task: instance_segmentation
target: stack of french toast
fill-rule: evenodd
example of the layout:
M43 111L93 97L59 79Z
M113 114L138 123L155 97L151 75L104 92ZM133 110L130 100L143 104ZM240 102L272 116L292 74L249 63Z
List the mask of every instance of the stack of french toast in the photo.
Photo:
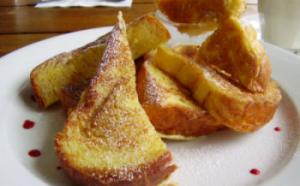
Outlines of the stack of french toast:
M200 45L188 45L168 46L167 42L171 36L163 24L151 14L140 17L126 25L120 12L118 16L118 22L111 32L81 48L55 56L34 68L30 75L32 86L37 102L42 108L46 108L55 103L60 101L67 114L67 118L63 130L56 135L55 142L55 148L62 167L76 183L84 185L156 185L166 180L177 167L172 162L172 155L161 138L184 140L210 134L219 130L230 129L242 133L255 131L271 120L281 99L281 93L275 81L271 80L271 65L264 49L257 40L255 31L250 27L242 26L237 16L230 16L218 22L218 28ZM243 4L239 4L237 11L242 9Z

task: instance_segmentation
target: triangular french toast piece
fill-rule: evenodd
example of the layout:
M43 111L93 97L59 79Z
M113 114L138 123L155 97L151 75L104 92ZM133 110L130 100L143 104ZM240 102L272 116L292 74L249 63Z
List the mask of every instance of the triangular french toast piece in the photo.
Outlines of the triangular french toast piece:
M98 63L101 59L102 53L106 46L108 33L97 40L85 46L70 52L65 52L47 60L33 69L30 75L32 87L37 101L40 106L45 108L59 100L59 95L62 88L69 84L80 84L82 79L86 80L91 78L95 75ZM129 23L128 28L127 35L134 60L154 48L155 48L160 44L167 41L170 37L168 30L163 26L161 22L152 15L149 14L141 17Z
M232 83L220 75L210 68L202 64L193 61L193 58L189 58L189 56L184 56L164 46L159 47L151 60L155 65L176 79L186 87L192 91L194 99L201 105L216 119L231 129L242 132L250 132L256 130L271 120L276 110L281 99L281 93L274 81L269 82L264 93L252 93L235 84Z
M55 140L56 152L63 168L75 182L84 185L108 185L112 186L117 185L156 185L168 177L175 169L175 165L171 165L171 155L151 124L146 114L139 103L136 88L135 67L126 36L126 30L125 23L119 14L119 23L114 27L95 77L91 80L90 84L82 95L78 105L69 115L62 132L58 133Z
M263 47L256 38L256 31L251 27L243 27L237 18L230 18L220 24L218 29L202 44L199 50L199 55L198 62L203 62L209 65L219 72L253 92L264 92L267 88L271 75L271 66L267 55Z
M162 71L148 61L146 61L141 67L138 73L137 84L137 89L140 102L145 110L151 122L157 131L162 134L164 138L175 139L188 139L191 137L195 137L209 134L225 127L218 122L205 110L195 103L191 96L189 91L185 89Z

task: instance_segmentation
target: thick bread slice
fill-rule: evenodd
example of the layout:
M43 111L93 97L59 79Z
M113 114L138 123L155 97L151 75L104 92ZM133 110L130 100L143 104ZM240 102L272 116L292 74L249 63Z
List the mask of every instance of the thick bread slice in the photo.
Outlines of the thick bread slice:
M113 30L109 40L96 76L91 81L89 86L84 92L77 107L70 113L65 124L63 131L58 134L55 140L56 150L57 154L62 166L73 180L82 185L134 185L138 186L143 185L156 185L168 177L170 173L175 170L175 165L170 165L171 159L171 155L151 124L147 116L138 101L138 96L136 91L135 76L135 67L127 41L125 23L119 14L119 22Z
M101 58L104 49L106 45L107 34L96 41L89 44L88 45L70 52L60 54L46 61L38 66L32 71L30 76L32 85L36 98L36 99L40 106L46 107L58 101L60 92L63 87L73 82L80 83L81 79L89 79L95 75L97 65ZM166 28L152 15L146 15L131 22L128 26L128 33L127 31L130 46L132 50L133 59L135 59L166 41L170 38L170 35Z
M266 90L271 76L271 66L267 55L263 47L256 38L256 31L251 27L243 27L237 18L229 18L221 24L217 30L203 43L200 49L198 62L204 62L212 66L215 70L228 76L232 80L242 85L249 90L253 92L262 92Z
M209 134L225 127L217 122L210 114L195 103L188 95L190 93L152 64L146 61L139 70L137 82L137 89L140 102L145 110L151 122L159 133L164 134L162 137L172 139L174 135L181 136L183 140L188 137L194 137Z
M195 23L204 22L219 21L227 18L231 16L239 17L243 13L245 9L245 0L155 0L159 10L163 13L172 21L180 23Z
M275 82L273 81L269 83L264 93L251 93L231 83L214 71L204 65L196 63L186 57L175 52L168 48L162 46L157 49L157 51L152 59L153 63L179 81L193 92L193 96L198 102L201 105L215 118L220 122L224 124L228 127L241 132L250 132L256 130L268 122L273 116L281 99L281 94Z
M92 43L88 44L88 45L70 52L60 54L44 62L33 69L30 75L31 83L34 94L38 104L42 107L45 108L58 101L58 96L60 92L62 87L72 82L79 82L83 79L89 79L96 74L95 73L98 63L97 61L100 61L103 51L106 45L106 36L105 36Z

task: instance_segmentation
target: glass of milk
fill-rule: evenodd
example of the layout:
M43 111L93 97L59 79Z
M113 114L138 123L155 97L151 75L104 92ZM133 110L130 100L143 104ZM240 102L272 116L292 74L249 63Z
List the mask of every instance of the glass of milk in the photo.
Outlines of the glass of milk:
M292 50L299 53L300 51L300 0L258 0L258 7L260 19L262 35L262 38L266 41L279 46L286 49Z

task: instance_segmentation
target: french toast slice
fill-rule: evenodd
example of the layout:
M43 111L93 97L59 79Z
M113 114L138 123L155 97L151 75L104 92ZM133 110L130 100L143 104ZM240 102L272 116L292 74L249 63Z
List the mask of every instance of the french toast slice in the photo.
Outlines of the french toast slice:
M222 20L232 16L236 17L240 17L245 10L245 1L243 0L185 0L156 0L156 3L159 10L168 17L171 21L179 23L189 23L212 22L218 22Z
M220 24L218 29L202 44L199 50L199 62L205 62L216 70L224 75L226 75L232 80L242 85L249 90L253 92L262 92L266 90L271 76L271 66L267 55L263 47L256 38L256 31L251 27L243 27L237 18L230 18Z
M205 110L200 107L188 96L189 92L176 82L148 61L146 61L139 70L137 81L137 89L139 97L139 100L147 114L151 122L157 131L162 134L162 137L170 139L180 139L184 139L209 134L225 127L219 123Z
M241 132L249 132L254 131L261 127L269 121L271 120L276 110L281 99L281 93L274 81L269 82L265 92L261 93L252 93L235 84L232 83L207 66L194 62L192 59L177 53L170 49L164 46L159 47L151 60L155 65L176 79L190 90L192 91L194 99L201 105L217 120L233 130Z
M58 101L61 89L67 85L75 82L80 84L81 79L89 79L95 75L96 70L98 63L101 59L103 51L106 46L107 35L103 36L97 40L81 48L69 52L63 53L49 59L32 70L30 76L32 87L37 101L40 106L45 108ZM160 44L168 40L170 37L168 30L152 15L146 15L135 20L129 24L127 33L130 47L132 51L133 58L135 59L139 57L143 54L155 48Z
M126 36L126 26L121 15L118 15L119 23L114 27L96 74L91 81L88 87L82 95L78 104L75 109L70 112L62 132L59 132L55 139L55 145L57 154L63 168L75 182L84 185L128 185L132 186L149 185L156 185L168 177L175 170L176 166L171 164L171 155L151 124L147 116L142 107L139 103L136 88L135 65L130 50Z
M72 82L79 82L83 79L90 79L94 74L98 64L97 61L101 60L101 55L106 45L106 36L105 36L81 48L74 50L70 52L63 53L51 58L39 65L33 69L30 75L30 79L35 98L39 106L45 108L58 101L58 96L61 88L68 84Z

